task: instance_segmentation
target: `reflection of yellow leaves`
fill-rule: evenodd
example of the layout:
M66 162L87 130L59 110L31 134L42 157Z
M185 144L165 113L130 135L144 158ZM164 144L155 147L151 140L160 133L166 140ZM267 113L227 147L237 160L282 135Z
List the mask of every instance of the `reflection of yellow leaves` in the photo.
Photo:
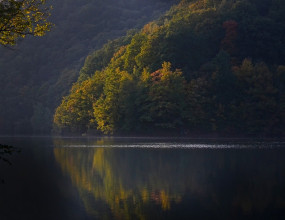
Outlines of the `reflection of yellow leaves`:
M104 139L100 139L96 141L96 144L99 145L104 145Z
M148 200L149 202L149 193L145 187L141 192L143 202L146 203Z
M163 185L159 190L159 185L152 189L134 182L134 187L127 187L124 183L124 176L118 172L119 170L113 160L117 157L111 153L113 153L112 149L100 148L94 148L87 151L82 149L70 148L55 148L54 150L55 158L60 164L64 173L68 173L70 176L73 184L77 187L84 204L87 212L91 214L96 212L98 217L98 211L90 203L93 199L106 203L112 212L113 217L116 219L129 219L135 216L140 219L148 219L143 209L146 207L153 201L162 208L162 210L166 211L171 209L171 201L180 202L181 197L174 194L170 194L168 190L163 189Z
M92 168L97 170L98 171L102 174L103 170L105 166L103 159L104 157L104 149L97 149L93 157L93 164Z
M167 196L167 194L163 189L160 193L161 199L161 205L163 210L169 210L170 208L170 199L168 194Z

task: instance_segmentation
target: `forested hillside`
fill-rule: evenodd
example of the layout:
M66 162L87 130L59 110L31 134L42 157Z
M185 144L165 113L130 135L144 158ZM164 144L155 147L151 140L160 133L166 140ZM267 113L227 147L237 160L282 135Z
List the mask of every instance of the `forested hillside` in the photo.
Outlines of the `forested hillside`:
M54 116L55 130L62 133L71 132L84 132L112 134L177 134L188 135L199 134L256 135L283 136L285 129L285 7L283 0L200 0L192 1L182 0L178 5L173 7L165 15L154 21L147 24L139 31L131 36L109 43L89 56L80 72L78 82L74 84L68 96L64 97Z
M146 23L153 19L157 18L174 4L177 0L62 0L51 0L46 1L53 6L52 14L50 19L54 26L51 31L44 37L37 39L28 37L22 41L18 42L18 46L11 48L0 48L1 55L0 60L0 134L14 134L49 133L52 127L53 115L56 106L60 104L62 96L67 94L73 82L77 80L79 71L84 62L85 57L93 51L100 48L110 40L123 36L129 29L140 28Z

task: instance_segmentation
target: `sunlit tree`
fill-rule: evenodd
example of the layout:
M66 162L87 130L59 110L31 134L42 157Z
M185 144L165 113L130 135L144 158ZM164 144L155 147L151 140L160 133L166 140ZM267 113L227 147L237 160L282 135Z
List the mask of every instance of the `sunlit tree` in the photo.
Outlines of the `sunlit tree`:
M105 71L106 77L103 92L100 97L93 106L94 112L94 116L98 124L97 129L107 134L110 133L114 133L119 128L123 129L127 129L128 121L126 118L131 118L131 109L134 103L130 103L129 98L133 93L132 91L134 87L133 82L133 78L130 74L125 71L115 70L109 69Z
M47 19L50 14L51 7L46 5L46 0L0 0L0 44L5 45L15 45L18 39L26 37L28 35L38 36L42 36L48 31L49 31L52 25Z
M72 88L70 95L63 98L62 102L55 112L54 119L54 124L59 130L63 130L67 128L73 131L80 131L84 132L85 131L93 126L97 127L93 114L93 104L98 100L103 88L103 84L101 72L98 71L95 75L80 83L75 83Z

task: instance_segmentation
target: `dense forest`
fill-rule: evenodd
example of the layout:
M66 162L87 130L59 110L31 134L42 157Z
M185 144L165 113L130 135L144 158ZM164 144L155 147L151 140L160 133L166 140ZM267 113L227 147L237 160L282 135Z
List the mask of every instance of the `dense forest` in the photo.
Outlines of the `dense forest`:
M73 84L70 94L64 97L61 103L56 110L54 117L54 131L64 134L72 132L99 134L171 134L184 135L207 134L216 134L240 136L248 135L269 136L285 136L285 3L281 0L198 0L194 1L182 0L178 5L174 6L160 18L145 25L141 30L106 44L102 49L96 51L88 56L82 68L77 82Z
M154 19L156 19L178 1L174 0L62 0L47 0L46 3L52 5L53 9L49 20L54 24L50 32L40 38L27 37L18 41L17 45L9 48L5 47L0 47L0 105L0 134L46 134L51 132L53 120L53 116L55 109L61 102L62 96L67 95L72 85L78 78L79 71L83 64L86 56L95 50L100 48L110 40L132 33L131 29L140 29L146 23Z

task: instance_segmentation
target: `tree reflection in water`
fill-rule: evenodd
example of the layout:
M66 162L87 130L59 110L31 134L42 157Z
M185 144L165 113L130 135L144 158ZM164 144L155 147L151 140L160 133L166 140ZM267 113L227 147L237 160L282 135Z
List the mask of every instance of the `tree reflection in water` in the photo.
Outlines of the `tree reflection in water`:
M12 164L8 157L12 155L12 153L16 152L20 152L20 150L13 147L14 146L4 145L0 144L0 162L2 161L7 164L11 165ZM3 183L5 182L4 179L1 178L1 175L0 178L0 182ZM2 167L2 164L1 165Z
M0 144L0 160L5 161L3 162L10 164L11 166L11 163L9 159L8 160L7 155L11 155L12 153L16 151L16 150L13 146L5 145Z
M254 150L246 149L240 150L212 149L162 149L79 147L54 147L54 154L64 173L70 176L73 185L77 187L88 214L101 219L178 219L186 219L190 217L221 218L253 217L258 219L275 216L279 217L284 216L285 204L285 171L284 150Z

